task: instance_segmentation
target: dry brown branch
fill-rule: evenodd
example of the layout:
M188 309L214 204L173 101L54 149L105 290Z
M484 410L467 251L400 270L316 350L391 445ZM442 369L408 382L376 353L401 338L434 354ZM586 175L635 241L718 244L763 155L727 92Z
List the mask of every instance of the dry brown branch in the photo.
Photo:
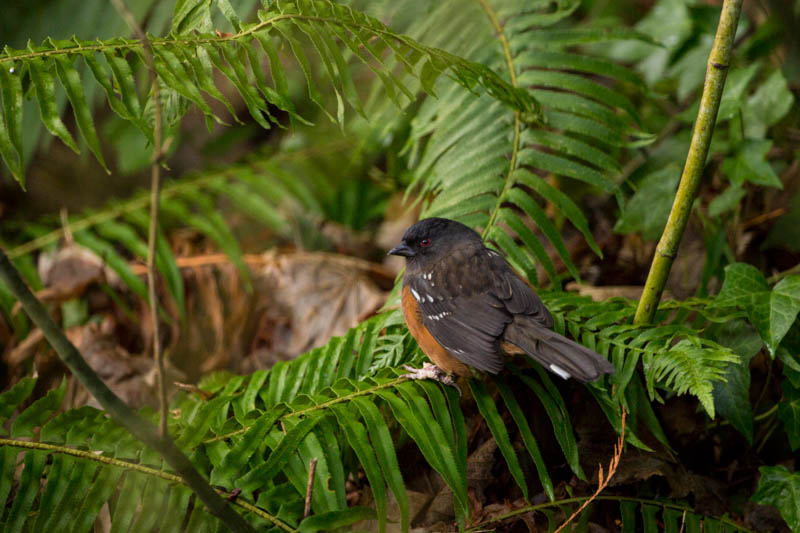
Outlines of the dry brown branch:
M622 407L621 430L619 437L614 447L614 454L608 466L608 474L604 478L604 472L602 464L599 465L598 478L598 488L592 496L583 502L581 506L562 524L556 529L555 533L559 533L572 521L583 512L586 507L599 496L602 491L606 488L609 482L614 475L618 467L622 454L625 436L626 410Z

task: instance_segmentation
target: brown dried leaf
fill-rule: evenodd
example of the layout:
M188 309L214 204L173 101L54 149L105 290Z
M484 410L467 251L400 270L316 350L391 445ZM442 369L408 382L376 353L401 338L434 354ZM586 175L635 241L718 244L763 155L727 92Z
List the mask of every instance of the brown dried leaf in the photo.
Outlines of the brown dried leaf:
M104 283L110 276L117 277L106 270L103 260L88 249L75 245L67 245L51 253L42 253L39 258L38 267L39 275L46 289L36 295L41 299L47 301L65 301L82 295L88 287L95 283Z

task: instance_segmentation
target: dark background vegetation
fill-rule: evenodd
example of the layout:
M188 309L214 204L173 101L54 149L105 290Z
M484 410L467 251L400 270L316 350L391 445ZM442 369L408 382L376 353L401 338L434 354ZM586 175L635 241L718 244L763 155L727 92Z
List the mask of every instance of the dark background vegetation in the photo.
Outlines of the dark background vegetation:
M207 129L204 115L174 91L164 91L166 145L162 251L163 332L179 443L194 450L187 411L241 390L251 381L230 382L318 348L311 356L340 361L342 344L358 351L379 335L372 371L345 377L394 379L401 363L421 360L397 313L395 281L401 265L383 255L421 213L451 215L483 229L488 220L447 206L448 194L465 205L479 196L460 195L459 174L429 155L455 137L461 171L481 162L481 151L468 140L500 122L482 116L470 102L448 110L447 101L464 88L439 80L440 98L401 99L402 111L392 104L371 70L349 57L353 84L364 105L365 119L348 106L344 124L333 123L338 103L316 55L312 57L326 113L310 100L305 79L296 62L284 61L294 111L314 124L304 124L272 105L276 123L267 131L252 119L239 89L216 73L215 82L236 111L237 121L216 101L209 105L228 124ZM796 452L800 444L800 277L800 111L800 3L782 0L745 1L716 131L698 198L667 286L669 302L658 323L681 330L673 338L662 333L660 351L643 342L629 424L641 446L628 443L611 485L580 519L578 527L599 531L692 528L685 512L723 519L704 527L768 531L800 528L800 486ZM721 2L680 0L588 0L556 27L602 32L637 30L637 38L577 40L564 49L626 67L636 83L609 69L591 73L563 66L628 101L638 116L631 121L618 102L609 102L608 134L565 131L603 151L612 162L589 161L607 176L612 192L568 170L521 162L576 203L588 223L589 239L571 212L517 183L551 221L558 237L545 236L524 207L520 216L548 259L529 251L528 235L503 219L491 221L510 242L491 238L568 319L560 325L580 340L583 330L568 322L616 312L621 324L631 320L685 160ZM142 132L109 109L99 86L84 68L81 75L109 174L80 140L81 156L47 133L29 91L24 104L25 191L4 167L0 187L0 242L96 371L132 406L155 408L151 319L143 290L146 192L152 147ZM489 383L497 418L509 427L507 448L469 391L461 401L468 454L466 473L470 527L544 531L559 525L574 507L527 508L550 500L508 401ZM565 411L559 419L509 371L499 379L510 383L540 448L556 500L585 497L594 491L598 464L608 465L617 433L598 391L567 382L555 385ZM6 392L35 375L36 388L2 416L10 420L40 397L52 400L37 428L56 412L94 404L3 291L1 387ZM110 3L94 1L4 2L0 42L16 50L54 38L109 39L132 34ZM508 80L500 50L471 49L468 40L495 39L479 8L463 9L463 28L447 26L443 8L423 2L353 2L353 6L419 41L486 64ZM411 525L436 530L456 527L453 492L415 434L381 395L373 398L387 419L409 497ZM671 368L657 375L648 365L684 337L690 333L730 350L742 363L718 359L709 375ZM339 412L325 420L321 438L341 443L342 487L347 506L376 507L359 452L347 447ZM129 2L136 19L155 36L174 30L172 2ZM295 412L305 405L265 372L264 412L282 397ZM234 32L230 22L209 2L199 32ZM263 506L295 526L302 516L300 492L286 506ZM16 471L0 519L9 520L25 482ZM298 486L294 477L284 472L252 500ZM257 1L230 1L243 21L256 20ZM505 452L515 450L529 488L524 495ZM497 106L510 138L511 112L482 95L480 110ZM381 504L396 527L403 511L391 496ZM567 85L548 94L584 92L601 103L607 94ZM222 413L208 431L221 436L235 426ZM588 299L559 300L560 288L592 298ZM702 401L700 382L706 382L715 414ZM574 440L559 440L557 424L567 424ZM787 327L774 339L778 313L786 314ZM62 89L55 95L59 109L69 109ZM80 225L88 216L103 220L88 230ZM68 130L77 132L72 113L63 113ZM115 518L121 496L104 511ZM145 75L137 77L141 96L147 95ZM43 480L34 509L47 498ZM41 477L55 476L51 457ZM73 446L102 450L75 437ZM510 33L514 11L501 18ZM541 131L563 131L551 120ZM569 464L570 444L580 463ZM769 291L785 279L781 295ZM530 91L553 88L531 82Z

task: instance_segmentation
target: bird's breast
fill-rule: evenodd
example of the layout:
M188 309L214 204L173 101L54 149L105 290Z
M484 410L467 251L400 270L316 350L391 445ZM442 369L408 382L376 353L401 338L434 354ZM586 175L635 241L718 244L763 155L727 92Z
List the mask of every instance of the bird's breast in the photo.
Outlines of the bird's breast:
M471 376L470 368L456 358L437 341L425 326L419 304L412 294L409 285L404 285L402 292L402 309L409 331L425 354L430 358L432 362L447 372L463 376Z

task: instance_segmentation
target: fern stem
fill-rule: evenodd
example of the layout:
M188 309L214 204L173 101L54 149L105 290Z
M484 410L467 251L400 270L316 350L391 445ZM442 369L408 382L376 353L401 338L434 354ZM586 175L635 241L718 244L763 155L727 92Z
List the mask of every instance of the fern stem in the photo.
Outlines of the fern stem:
M700 107L695 125L687 159L671 211L665 228L656 250L634 320L634 324L646 324L652 322L688 220L702 178L724 86L743 0L724 0L713 46L708 61L706 76L700 103Z
M498 197L487 224L482 233L482 238L485 240L498 214L507 192L513 185L512 175L515 171L520 142L521 126L521 118L519 110L514 110L514 133L512 143L512 149L509 164L509 170L505 180L503 188ZM518 88L518 82L513 62L513 58L508 40L505 34L504 29L495 12L489 5L487 0L477 0L489 18L496 32L502 46L507 68L509 72L511 84L514 88Z
M302 416L314 411L326 409L333 405L350 401L357 397L371 394L379 390L395 387L409 378L399 377L388 382L332 399L313 406L286 414L279 418L275 423L297 416ZM221 440L225 440L236 435L246 432L252 425L244 426L238 430L211 438L202 442L205 444Z
M214 44L241 40L283 20L294 20L315 22L327 25L334 25L349 29L355 28L388 38L402 44L423 48L446 58L457 59L455 55L439 50L421 45L406 35L396 33L387 28L382 28L371 25L359 24L352 20L345 21L337 18L308 15L296 13L283 13L264 20L245 30L232 34L223 34L192 39L188 38L149 38L152 48L182 46L186 47L204 44ZM87 52L103 52L109 50L142 50L145 46L141 40L132 40L114 39L113 43L101 43L85 46L74 40L76 46L49 50L27 51L10 55L0 55L0 64L4 63L28 60L56 55L77 55Z
M187 46L235 41L252 34L268 26L273 25L281 20L289 19L308 20L343 25L342 21L335 19L296 14L280 14L266 20L246 30L233 34L224 34L213 37L205 37L197 39L159 38L150 40L153 47L180 45ZM103 43L95 45L84 46L77 43L75 47L21 53L14 55L6 55L0 56L0 64L7 62L23 61L34 58L39 58L54 55L62 55L79 54L85 52L102 52L108 50L117 50L124 49L131 50L143 48L143 43L139 40L123 40L117 39L112 43ZM378 33L391 33L389 32L381 32L376 29L372 29Z
M67 455L121 468L128 470L134 470L141 473L152 476L159 477L170 482L183 483L183 480L179 476L139 464L110 457L99 455L95 451L83 450L39 442L17 440L13 439L0 438L0 446L5 446L45 451L49 453Z
M80 353L55 323L41 302L34 296L2 249L0 249L0 277L47 340L59 357L83 386L90 392L105 410L134 436L148 446L158 452L173 469L198 496L214 515L218 517L233 531L251 532L255 530L220 497L197 470L185 454L168 437L159 435L152 423L142 417L111 391L86 362Z
M93 451L83 450L39 442L23 441L12 439L0 438L0 446L5 446L43 451L53 454L67 455L127 470L132 470L168 481L188 486L180 476L152 468L139 464L100 455ZM296 531L280 520L261 509L237 497L233 503L267 520L284 531L291 532ZM222 496L228 496L227 492L220 490L216 491Z

